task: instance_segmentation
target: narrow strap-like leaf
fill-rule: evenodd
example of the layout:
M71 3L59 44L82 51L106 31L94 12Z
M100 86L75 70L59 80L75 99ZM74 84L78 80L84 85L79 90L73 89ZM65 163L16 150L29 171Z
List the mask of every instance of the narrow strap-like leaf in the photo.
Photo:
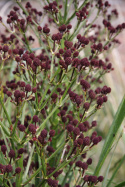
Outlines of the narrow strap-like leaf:
M115 139L116 134L117 134L123 120L125 116L125 96L124 96L121 102L114 118L113 122L111 126L105 142L103 147L102 150L98 164L95 170L94 175L98 175L106 158L108 154L110 151L112 145Z
M124 187L125 185L125 181L124 181L120 183L115 186L116 187Z
M106 187L110 187L110 185L116 174L123 163L125 159L125 154L116 168L113 174L108 183Z

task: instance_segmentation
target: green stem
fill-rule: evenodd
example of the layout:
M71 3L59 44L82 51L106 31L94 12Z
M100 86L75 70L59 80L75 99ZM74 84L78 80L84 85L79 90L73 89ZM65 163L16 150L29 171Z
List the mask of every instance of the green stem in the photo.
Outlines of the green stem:
M9 124L11 128L12 123L6 109L4 104L2 100L2 96L0 96L0 102L4 111L5 114L9 123Z

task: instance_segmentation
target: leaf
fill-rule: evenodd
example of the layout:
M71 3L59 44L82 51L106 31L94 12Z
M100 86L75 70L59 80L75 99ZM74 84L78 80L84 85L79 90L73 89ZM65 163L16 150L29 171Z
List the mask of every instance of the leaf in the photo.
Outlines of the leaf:
M30 153L30 154L27 165L23 178L23 181L25 181L29 170L30 165L32 160L32 156L34 152L35 144L34 144Z
M106 172L102 186L103 187L107 186L106 185L109 172L109 171L112 161L116 148L120 139L122 135L121 133L120 136L119 136L117 141L114 147L114 149L109 162L108 166L106 170Z
M124 187L125 185L125 181L123 182L122 182L116 185L115 187Z
M116 168L113 174L108 183L106 187L110 187L110 185L116 174L123 163L125 159L125 154Z
M121 124L125 116L125 96L124 96L121 102L114 118L114 120L109 130L109 132L106 139L103 147L101 153L99 161L95 170L94 175L98 175L106 158L110 151L112 145L115 139L116 134L117 134Z
M65 143L62 144L62 145L58 147L58 148L47 160L47 162L57 155L58 152L60 152L60 150L64 147Z

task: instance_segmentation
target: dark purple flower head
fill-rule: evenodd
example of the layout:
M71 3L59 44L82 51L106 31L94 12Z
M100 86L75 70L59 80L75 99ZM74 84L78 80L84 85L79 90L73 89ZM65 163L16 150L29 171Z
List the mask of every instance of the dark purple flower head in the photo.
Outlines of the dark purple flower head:
M8 45L4 45L2 49L4 51L2 52L7 52L9 49Z
M70 23L68 26L67 24L67 29L69 29L69 31L72 27L72 25Z
M24 125L20 124L21 125L18 125L19 130L22 132L24 132L26 128Z
M99 138L98 137L94 137L96 138L92 138L94 139L92 140L94 145L98 144L99 142Z
M11 158L14 158L15 156L15 151L14 150L10 150L9 154L7 155Z
M31 85L29 84L28 83L25 87L25 91L28 92L32 91L31 90Z
M82 163L83 165L82 161L77 161L75 164L76 166L82 168Z
M69 48L67 51L66 49L64 56L65 54L65 59L67 57L71 57L71 50Z
M37 27L38 31L42 31L42 27L40 26Z
M73 46L73 42L65 40L64 45L66 46L64 47L71 48Z
M92 159L90 157L87 161L87 164L90 165L92 164Z
M74 128L73 125L69 124L67 126L67 130L68 132L72 132Z
M66 29L66 24L65 26L64 24L60 26L59 29L60 32L64 32Z
M39 119L37 115L34 115L33 118L33 122L35 122L35 123L39 121Z
M96 121L92 121L92 127L96 127L97 126L97 122Z
M47 151L51 153L55 152L56 151L52 148L54 147L48 146L47 146Z
M77 140L77 144L80 145L84 144L83 143L83 139L82 138L78 138Z
M43 27L43 31L46 35L47 34L50 32L50 29L46 26Z
M19 90L15 90L14 94L15 98L21 97L20 96L20 91Z
M83 108L84 106L85 111L87 111L89 109L90 105L90 103L89 102L85 102Z
M47 136L47 130L45 129L44 128L41 132L40 136L44 138L48 137Z
M81 80L80 83L82 86L84 90L86 90L90 88L90 84L85 80Z
M98 179L99 182L102 182L104 178L103 176L99 176Z
M37 87L33 87L35 88L32 88L32 92L35 93L36 93L37 89Z
M86 136L83 140L83 145L85 146L89 146L90 144L90 137Z
M28 127L29 131L33 134L37 133L36 132L36 127L32 124L31 123Z
M18 166L15 170L15 173L18 174L21 172L21 168L19 167Z
M55 135L55 130L50 130L49 134L51 138L52 137Z
M58 182L56 180L52 180L50 177L48 180L47 178L48 185L52 186L53 187L57 187L58 186Z
M65 60L66 65L70 65L72 62L72 61L71 57L66 57Z
M88 167L87 163L85 162L83 162L82 165L82 169L86 170Z
M101 106L103 103L104 102L102 97L98 97L97 102L98 106Z
M84 181L87 182L88 180L89 175L85 175L84 177Z
M6 169L4 170L8 173L13 171L11 170L13 170L11 165L9 164L10 165L6 165Z
M76 135L76 136L80 134L80 129L77 127L76 126L73 130L74 135Z
M24 148L20 148L18 151L18 153L19 155L24 153Z
M97 181L97 176L89 176L88 178L88 182L89 181L93 183L96 183Z
M1 147L1 151L3 152L4 155L6 153L7 149L6 145L2 145Z

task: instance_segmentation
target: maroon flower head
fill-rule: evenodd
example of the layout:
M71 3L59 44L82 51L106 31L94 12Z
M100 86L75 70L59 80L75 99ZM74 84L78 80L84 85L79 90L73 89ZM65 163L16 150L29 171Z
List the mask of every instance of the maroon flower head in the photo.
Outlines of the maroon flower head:
M11 170L13 170L11 165L9 165L11 164L7 165L5 171L8 173L13 171Z
M96 127L97 126L97 122L96 121L92 121L92 127Z
M15 156L15 151L14 150L10 150L9 154L7 155L11 158L14 158Z
M89 109L90 105L90 103L86 102L85 101L83 108L84 106L85 111L87 111Z
M81 80L80 83L82 86L84 90L86 90L90 88L90 84L85 80Z
M87 161L87 164L90 165L92 164L92 159L90 157Z
M21 168L19 167L18 166L15 170L15 173L18 174L21 172Z
M104 178L103 176L99 176L98 179L99 182L102 182Z
M83 140L83 145L85 146L89 146L90 144L90 137L86 136Z
M82 163L83 165L82 161L77 161L75 164L76 166L82 168Z
M69 124L67 126L67 130L68 132L72 132L74 128L73 125Z
M2 49L4 51L2 52L7 52L9 49L8 45L4 45Z
M66 25L63 24L63 25L59 27L59 31L62 32L64 32L66 29Z
M2 145L1 147L1 151L3 152L4 155L6 153L7 149L6 145Z
M34 115L33 118L33 122L35 122L35 123L39 121L39 119L37 115Z
M50 32L50 29L46 26L43 27L43 31L46 35L47 34Z
M31 90L31 85L29 84L28 83L25 87L25 91L28 92L32 91Z
M73 46L73 42L69 41L66 40L64 43L65 47L70 48Z
M18 153L19 155L24 153L24 148L20 148L18 151Z
M33 134L37 133L36 132L36 127L32 124L31 123L28 127L29 131Z
M52 137L55 135L55 130L50 130L49 134L51 138Z
M83 162L82 165L82 169L86 170L88 167L87 163L85 162Z
M54 147L48 146L47 146L47 151L51 153L55 152L56 151L52 148Z
M103 103L103 98L101 97L100 96L97 100L98 107L99 105L100 107Z
M47 130L45 129L43 129L40 134L41 137L46 138L47 136Z
M18 125L19 130L22 132L24 132L26 128L24 125L20 124L21 125Z
M80 129L77 127L73 129L74 136L75 134L76 136L80 134Z

